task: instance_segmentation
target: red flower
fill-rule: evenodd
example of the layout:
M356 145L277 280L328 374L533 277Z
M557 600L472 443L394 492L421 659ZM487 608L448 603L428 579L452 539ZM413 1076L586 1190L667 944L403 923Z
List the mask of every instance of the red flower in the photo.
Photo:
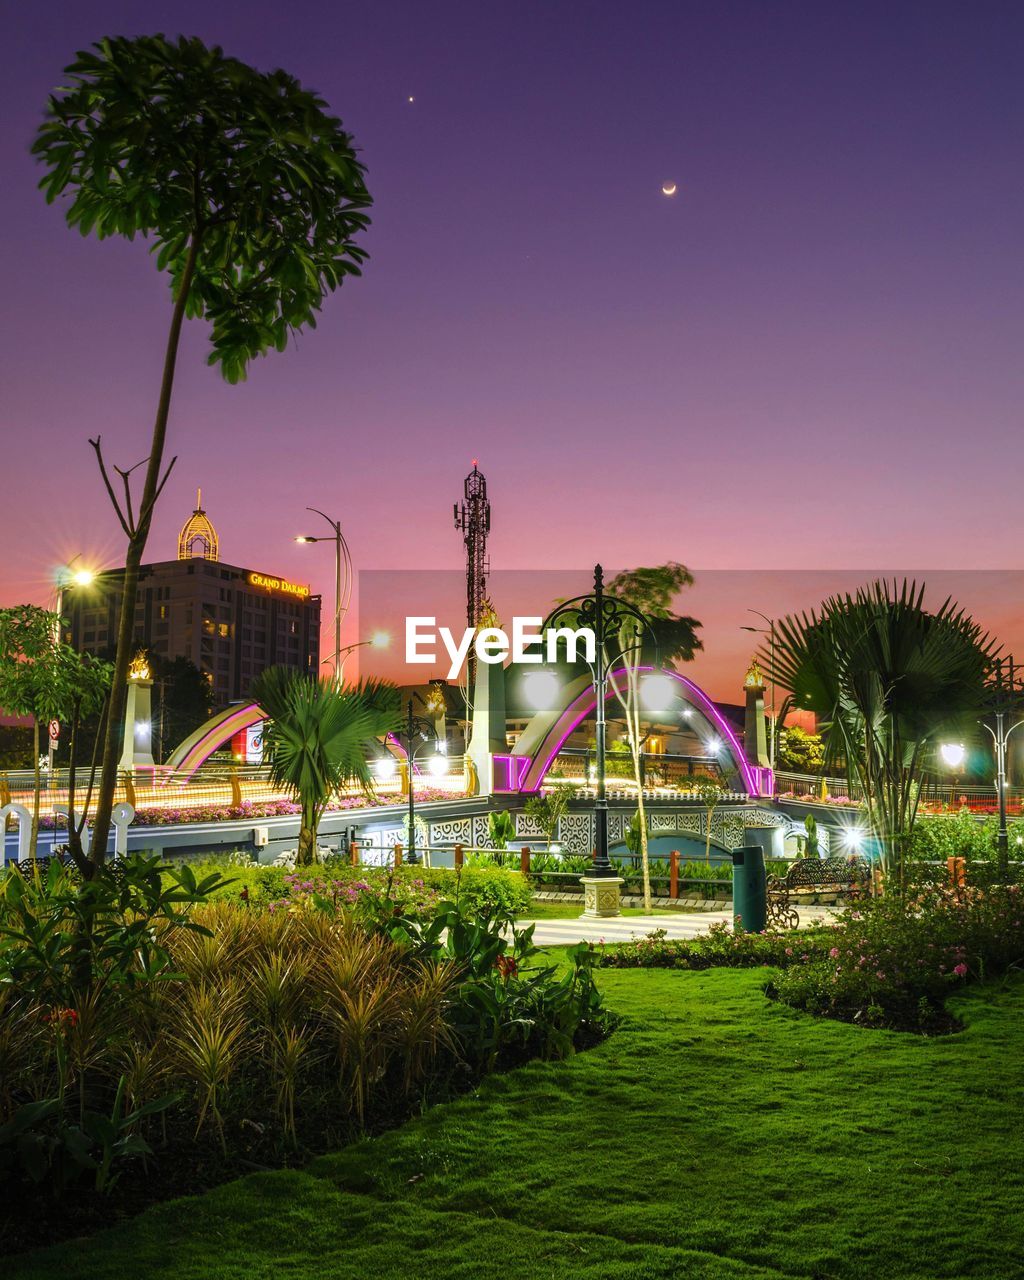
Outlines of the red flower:
M53 1025L60 1027L66 1026L72 1028L78 1024L79 1018L78 1012L71 1008L55 1009L44 1015L43 1020Z
M518 966L516 960L511 956L501 955L497 958L495 966L503 980L516 976L518 972Z

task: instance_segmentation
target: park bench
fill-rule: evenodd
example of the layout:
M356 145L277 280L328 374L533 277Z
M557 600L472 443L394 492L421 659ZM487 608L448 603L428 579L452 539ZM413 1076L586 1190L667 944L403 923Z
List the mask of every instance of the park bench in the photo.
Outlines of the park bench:
M767 878L767 921L769 926L797 928L799 924L799 916L793 900L820 894L856 894L864 891L868 885L869 870L864 858L853 857L809 858L795 861L783 876L769 874Z

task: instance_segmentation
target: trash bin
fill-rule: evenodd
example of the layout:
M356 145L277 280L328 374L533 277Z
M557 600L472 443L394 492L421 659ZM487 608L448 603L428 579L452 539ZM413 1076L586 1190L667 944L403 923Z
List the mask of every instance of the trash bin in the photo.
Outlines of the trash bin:
M766 904L767 900L765 863L763 850L757 845L740 846L733 850L733 898L734 926L739 925L747 932L763 933L766 925Z

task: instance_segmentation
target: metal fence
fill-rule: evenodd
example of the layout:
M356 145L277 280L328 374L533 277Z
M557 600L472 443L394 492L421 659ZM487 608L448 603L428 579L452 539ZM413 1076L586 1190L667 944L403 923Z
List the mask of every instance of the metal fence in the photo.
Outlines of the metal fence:
M453 844L424 846L417 843L415 852L420 865L428 869L461 869L467 866L491 867L521 872L535 889L576 890L587 871L589 859L565 855L557 848L536 845L502 850L490 847ZM713 860L714 864L728 864L730 872L727 876L695 876L682 874L686 866L677 850L667 857L651 860L650 879L654 896L675 899L690 896L688 889L703 888L706 897L731 898L731 859L719 857ZM408 851L404 844L383 845L370 839L360 839L352 843L348 854L352 865L370 868L409 866ZM642 874L639 864L613 860L617 873L625 879L623 893L642 893Z

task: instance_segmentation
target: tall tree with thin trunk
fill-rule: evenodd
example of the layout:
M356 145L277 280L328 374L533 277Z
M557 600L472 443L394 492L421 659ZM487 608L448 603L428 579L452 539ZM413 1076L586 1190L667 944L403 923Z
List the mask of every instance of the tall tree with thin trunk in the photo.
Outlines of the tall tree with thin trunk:
M644 720L638 667L649 661L669 666L676 660L689 661L702 646L697 634L700 623L694 619L676 614L672 606L676 595L684 588L693 584L693 576L685 566L676 562L669 562L664 565L621 572L608 585L609 594L624 600L639 610L647 620L649 630L645 630L634 618L625 619L616 640L619 666L610 654L610 683L624 714L627 738L637 790L640 849L645 911L652 911L648 833L645 808L642 761Z
M67 222L84 234L150 239L158 268L170 275L172 311L148 456L129 468L107 467L98 435L92 442L106 489L127 540L112 692L106 724L91 865L100 866L106 855L133 632L138 576L157 501L175 459L164 465L164 452L181 330L186 317L208 319L212 346L208 358L230 383L244 379L249 361L273 348L283 352L291 334L314 322L326 294L359 271L366 254L352 239L368 225L369 196L351 138L321 100L280 69L264 74L195 39L155 37L103 39L66 68L67 84L54 94L32 150L48 169L40 184L50 202L68 194ZM132 495L132 474L143 467L141 494Z

